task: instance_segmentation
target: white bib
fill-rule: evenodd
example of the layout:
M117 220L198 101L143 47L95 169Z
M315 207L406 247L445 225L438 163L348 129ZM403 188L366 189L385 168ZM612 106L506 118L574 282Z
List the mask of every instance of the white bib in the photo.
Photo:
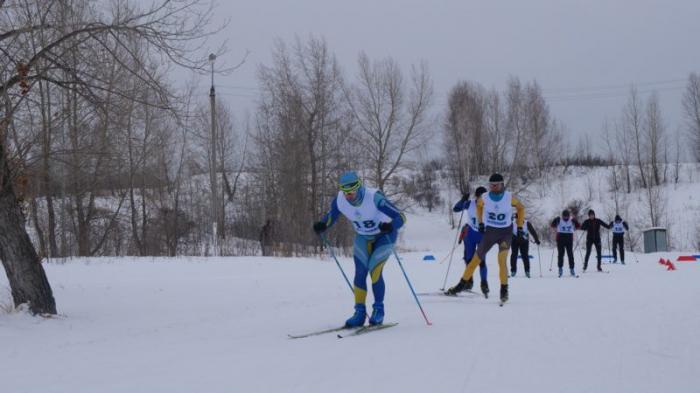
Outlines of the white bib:
M351 221L356 232L362 235L374 235L380 233L378 226L381 222L391 222L390 218L379 210L376 206L374 200L375 195L378 190L374 188L365 187L362 203L358 206L354 206L347 201L342 191L338 193L337 200L337 205L340 212Z
M512 197L510 193L506 191L500 201L495 201L490 198L490 193L486 193L482 197L484 201L484 206L483 217L485 226L497 228L506 228L512 224Z
M476 208L477 201L478 200L474 199L470 201L470 205L468 209L467 210L467 223L474 231L478 231L478 223L477 219Z
M558 233L568 233L573 234L575 229L575 227L572 218L567 221L566 221L561 218L560 219L557 229Z
M620 223L614 222L613 223L612 228L612 232L618 234L624 234L625 232L624 226L622 220Z

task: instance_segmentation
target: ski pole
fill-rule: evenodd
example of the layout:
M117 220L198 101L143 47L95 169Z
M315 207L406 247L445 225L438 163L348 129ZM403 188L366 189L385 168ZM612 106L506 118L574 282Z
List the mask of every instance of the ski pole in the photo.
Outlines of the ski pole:
M458 234L453 247L449 255L449 260L445 276L441 290L444 291L449 274L450 269L454 251L457 245L457 238L458 240L460 233L461 235L461 224L464 211L464 209L460 212L460 217L458 227Z
M460 213L460 216L457 228L458 229L457 234L453 243L453 247L451 248L450 253L440 260L439 264L441 264L450 257L450 262L455 249L457 248L459 236L461 232L461 226L462 218L464 211L463 209Z
M410 281L403 266L399 257L395 249L392 249L394 255L402 271L408 285L419 308L428 326L432 325L432 324L427 317L418 298Z
M537 244L538 260L540 275L540 279L543 275L542 274L541 257L539 244Z
M320 234L319 236L320 236L324 244L328 247L330 254L335 261L336 264L340 270L343 276L351 291L354 295L354 290L349 280L341 266L334 252L332 247L326 238L324 234Z

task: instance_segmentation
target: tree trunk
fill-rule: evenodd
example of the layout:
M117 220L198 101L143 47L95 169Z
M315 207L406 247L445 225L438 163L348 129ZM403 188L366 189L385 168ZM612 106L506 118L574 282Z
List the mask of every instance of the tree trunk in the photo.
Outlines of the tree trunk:
M4 161L2 167L3 183L0 192L0 256L8 278L15 307L28 302L30 311L35 314L57 314L56 307L51 288L43 268L24 226L25 221L11 183L9 171Z

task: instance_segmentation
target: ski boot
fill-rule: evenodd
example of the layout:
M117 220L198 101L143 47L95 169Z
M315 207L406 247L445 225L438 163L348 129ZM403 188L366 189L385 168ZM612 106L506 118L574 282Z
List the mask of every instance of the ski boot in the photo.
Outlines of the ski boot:
M355 308L355 312L345 323L345 327L349 328L360 327L364 325L366 317L366 308L364 304L356 304L354 308Z
M531 278L530 273L531 272L527 271L526 270L525 275L527 278Z
M508 295L508 286L507 284L505 285L501 285L500 290L500 299L502 303L505 303L507 301L508 301L509 296Z
M488 298L489 288L488 283L486 280L482 280L481 283L481 290L485 297L486 298Z
M380 325L383 323L384 313L384 305L380 303L379 304L375 303L373 306L373 311L371 316L369 319L369 324L372 325Z
M603 271L601 267L598 267L597 270L598 272L602 272Z
M560 267L558 269L558 277L561 278L563 274L563 269L564 268Z
M515 277L517 272L518 271L511 271L510 277Z
M470 279L466 281L466 284L464 290L467 291L471 291L474 283L473 278L470 278Z
M455 296L460 292L466 290L468 283L468 282L463 279L460 279L459 283L453 287L449 288L445 293L447 295Z
M623 261L620 262L622 263L620 264L625 265L625 262Z
M576 275L574 268L571 268L570 271L570 275L573 277L577 276Z

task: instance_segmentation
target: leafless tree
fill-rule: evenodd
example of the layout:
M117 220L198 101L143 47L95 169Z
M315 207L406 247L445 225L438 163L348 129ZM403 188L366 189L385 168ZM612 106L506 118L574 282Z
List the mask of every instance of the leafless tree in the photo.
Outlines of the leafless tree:
M687 123L688 131L691 141L691 148L694 156L697 161L700 161L700 74L695 73L691 73L689 77L682 103L684 110Z
M130 1L113 2L107 5L97 1L85 0L64 1L54 0L10 0L0 2L0 99L3 112L0 121L0 213L0 256L8 276L15 305L27 303L34 313L56 314L55 301L38 256L24 227L25 219L16 192L17 166L8 160L16 146L7 144L6 135L21 105L36 94L32 90L42 81L62 91L64 99L63 108L72 110L67 127L70 135L77 137L76 130L83 125L85 115L91 116L93 131L103 137L108 137L109 117L103 108L117 98L129 98L129 86L118 85L113 78L105 78L115 67L139 78L142 84L150 86L160 95L154 102L168 102L167 93L142 62L128 52L128 41L139 40L149 55L181 65L203 70L207 59L196 56L197 50L211 33L207 28L212 12L211 6L201 0L159 0L141 8ZM93 102L93 113L75 109L79 99ZM105 146L106 138L96 138L98 148ZM82 146L80 139L73 139L73 146ZM69 160L69 164L74 165L79 162Z
M433 84L425 62L412 67L408 82L404 80L403 74L397 62L390 58L372 62L366 54L360 53L358 60L359 71L356 84L346 91L346 97L351 109L356 129L358 143L364 147L366 160L371 167L370 179L376 187L384 191L388 181L406 160L407 155L422 146L430 135L430 130L427 117L433 94Z
M645 154L644 121L644 116L643 105L635 88L631 87L627 103L623 111L623 118L621 126L625 128L624 134L630 138L633 149L633 155L640 172L640 179L643 188L648 188L648 183L645 168L646 163Z
M651 174L653 177L654 185L659 186L661 183L661 166L666 162L662 163L663 160L662 155L666 148L665 137L665 126L662 117L661 110L659 105L658 94L652 93L647 101L645 115L645 119L643 127L645 134L645 149L651 168Z

